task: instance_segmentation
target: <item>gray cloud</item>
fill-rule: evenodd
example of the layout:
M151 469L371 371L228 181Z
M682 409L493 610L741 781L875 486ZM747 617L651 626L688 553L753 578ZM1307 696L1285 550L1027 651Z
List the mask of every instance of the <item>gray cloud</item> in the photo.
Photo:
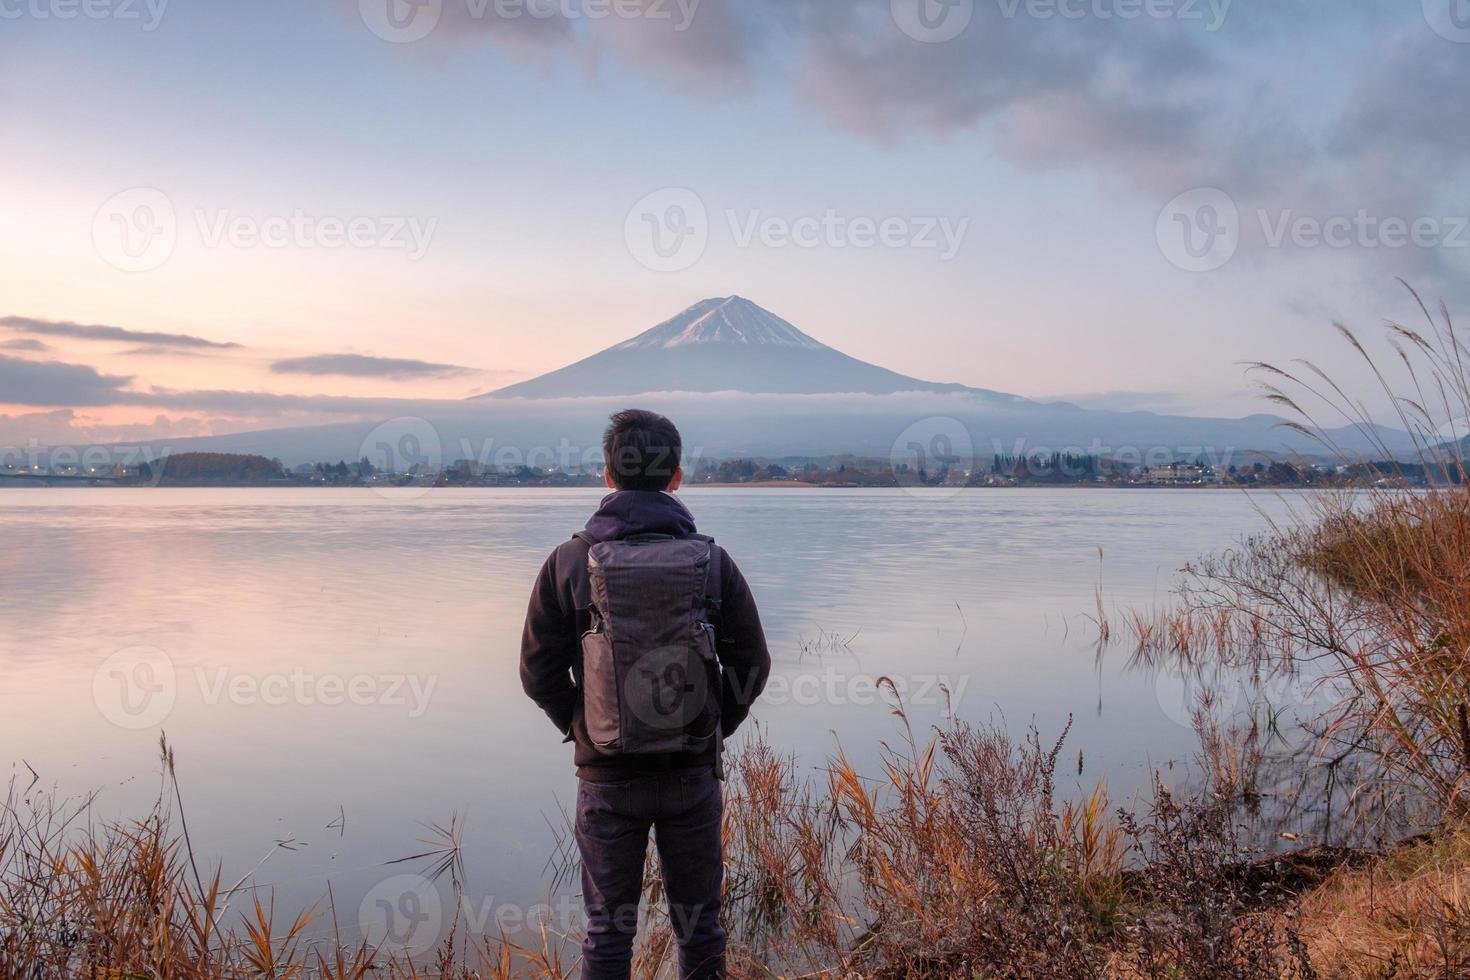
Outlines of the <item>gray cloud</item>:
M136 405L171 409L178 411L202 411L230 417L258 418L293 415L358 416L411 414L427 405L456 405L460 402L418 399L371 398L327 395L298 395L236 390L176 390L155 387L145 391L119 392L113 404Z
M189 418L171 419L160 414L152 422L114 425L100 425L81 419L72 409L57 409L11 416L0 414L0 461L8 456L13 460L19 450L33 443L38 446L73 445L84 443L113 445L124 442L218 434L220 429L201 420Z
M162 347L193 349L237 349L242 345L228 342L217 342L194 336L154 331L141 331L107 325L91 325L65 321L54 321L18 316L0 317L0 326L31 335L50 336L92 341L123 342L137 343Z
M121 403L128 396L120 390L133 379L127 377L103 375L91 367L57 362L41 362L0 355L0 403L40 407L67 406L101 406Z
M699 0L686 24L675 0L633 0L663 16L580 18L541 16L496 17L494 3L446 0L436 38L480 37L515 48L527 45L619 60L635 70L663 77L685 92L725 95L758 79L783 85L845 129L883 141L985 128L1001 153L1029 167L1095 165L1152 194L1214 183L1238 194L1307 192L1344 164L1339 154L1403 153L1418 143L1464 150L1470 131L1447 113L1470 70L1464 49L1433 34L1417 5L1347 5L1296 0L1207 0L1162 4L1166 16L1125 15L1123 3L1036 4L1027 0L973 0L973 17L958 37L924 44L900 30L891 0ZM1312 58L1293 58L1293 72L1261 71L1257 58L1279 66L1281 53L1262 45L1293 43L1305 33L1330 47L1341 61L1363 65L1350 91Z
M397 12L413 11L409 22L416 22L419 16L433 16L430 38L437 40L462 41L476 39L490 40L520 55L534 54L556 49L574 39L574 26L551 5L541 0L518 0L509 4L501 0L443 0L442 4L417 10L406 3L398 4L396 0L378 0L379 4L399 7ZM339 0L340 6L353 23L354 29L360 29L366 18L357 0ZM412 53L418 45L405 45ZM532 8L536 8L539 15L533 15Z
M32 338L18 338L0 341L0 350L5 350L42 353L50 351L50 347L43 342Z
M202 358L214 356L214 352L207 349L189 349L156 344L146 345L126 349L116 352L121 356L143 358Z
M599 22L588 43L599 57L614 58L648 71L676 79L689 90L712 96L749 88L757 69L757 63L770 47L773 37L799 31L805 16L804 5L753 0L737 3L704 0L691 7L693 15L685 22L677 0L637 0L643 10L667 14L661 17L609 18Z
M34 361L0 354L0 404L45 408L91 408L111 406L137 406L185 412L204 412L226 417L214 421L215 425L227 419L362 417L377 415L390 416L425 411L431 406L450 411L462 403L456 400L377 398L324 395L299 395L237 390L184 390L155 387L144 389L129 388L135 378L102 374L90 366L51 361Z
M448 377L473 373L473 369L455 365L428 362L412 359L388 358L351 354L325 354L277 360L271 364L272 373L369 378L411 379Z
M1384 45L1379 57L1366 64L1356 81L1347 109L1336 128L1333 150L1355 154L1392 150L1401 163L1439 168L1460 167L1463 154L1470 151L1470 130L1455 113L1454 100L1470 86L1470 51L1426 31L1410 30L1401 32Z
M561 17L538 21L537 41L623 62L632 68L670 80L683 91L722 96L748 87L755 78L786 83L797 97L848 130L881 141L995 125L1001 151L1033 166L1103 161L1133 180L1155 172L1161 185L1193 170L1189 163L1219 158L1218 126L1224 69L1203 21L1028 16L1026 4L975 0L973 22L957 37L944 43L922 44L899 29L889 0L701 0L688 23L680 23L676 3L642 1L667 17L611 17L574 23ZM446 0L439 32L447 37L482 36L498 43L524 43L511 29L526 18L504 22L466 16L465 3Z
M538 48L616 61L697 96L729 96L753 86L781 87L843 129L883 144L977 132L1000 157L1031 171L1064 168L1090 169L1130 191L1151 216L1182 191L1204 187L1224 188L1247 213L1289 211L1325 220L1363 208L1394 217L1442 216L1464 181L1470 132L1455 115L1456 96L1470 79L1466 49L1433 33L1419 4L1349 4L1304 0L1208 0L1161 4L1165 16L1149 16L1154 6L1116 2L1043 4L1022 0L973 0L973 19L956 38L924 44L900 30L890 0L701 0L683 30L671 18L535 19ZM1389 255L1379 248L1340 253L1334 265L1351 279L1391 290L1393 275L1406 275L1438 295L1464 295L1469 289L1460 256L1422 247ZM526 44L530 22L484 23L465 16L466 0L445 0L442 36L482 36L516 50ZM1260 251L1248 228L1244 246Z
M851 129L889 138L917 130L942 132L1005 119L1018 112L1045 110L1085 122L1088 110L1105 108L1114 119L1130 119L1127 137L1185 145L1198 130L1198 109L1208 104L1208 90L1199 82L1219 69L1214 57L1186 31L1139 21L1127 25L1005 16L999 2L977 2L973 21L961 36L941 44L918 43L892 25L887 0L858 0L840 14L832 10L806 37L806 60L797 88L811 101ZM1077 156L1091 137L1079 133L1061 144L1063 160Z

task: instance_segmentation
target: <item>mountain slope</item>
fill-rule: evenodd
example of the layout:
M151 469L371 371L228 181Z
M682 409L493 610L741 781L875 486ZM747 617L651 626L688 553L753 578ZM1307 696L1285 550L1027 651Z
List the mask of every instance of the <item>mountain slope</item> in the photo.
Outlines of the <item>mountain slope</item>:
M716 343L831 351L831 349L805 334L787 321L739 296L705 299L667 321L629 340L612 347L612 351L667 349L698 344Z
M281 457L289 464L370 456L408 433L435 465L462 459L536 459L541 466L560 459L597 460L608 415L631 404L663 412L676 420L694 454L705 458L815 456L849 453L881 459L910 444L943 436L960 455L1096 453L1137 460L1205 457L1221 467L1257 462L1256 451L1276 453L1320 450L1267 414L1228 419L1089 410L1062 403L1044 403L975 388L922 381L856 359L812 339L785 320L735 296L705 300L652 329L566 368L476 399L399 404L386 438L377 420L174 440L152 450L242 452ZM1349 426L1328 434L1343 450L1377 457L1379 440L1411 458L1414 449L1406 434L1383 429L1373 438Z
M1026 399L985 390L920 380L856 359L817 341L783 319L740 296L707 299L643 333L571 365L480 397L537 399L588 396L619 396L661 391L701 392L736 391L757 394L891 394L899 392L975 393L1004 404L1026 404Z

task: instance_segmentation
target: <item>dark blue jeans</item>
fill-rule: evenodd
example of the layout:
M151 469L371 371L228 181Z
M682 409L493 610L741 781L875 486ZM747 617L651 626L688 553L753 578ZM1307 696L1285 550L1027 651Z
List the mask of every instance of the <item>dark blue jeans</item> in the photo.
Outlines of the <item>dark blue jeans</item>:
M583 893L589 930L583 946L583 980L625 980L630 974L649 831L654 831L674 932L679 945L680 977L698 979L724 977L725 932L720 923L723 794L713 768L664 773L607 783L580 780L574 831L581 855Z

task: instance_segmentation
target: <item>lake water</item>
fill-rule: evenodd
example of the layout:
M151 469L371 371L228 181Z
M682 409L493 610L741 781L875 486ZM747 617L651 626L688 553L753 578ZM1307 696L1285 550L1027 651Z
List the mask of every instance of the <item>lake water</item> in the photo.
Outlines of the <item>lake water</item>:
M349 909L407 867L383 862L423 851L424 824L462 817L469 891L494 904L532 903L547 898L547 861L575 786L569 747L519 689L518 640L530 583L547 553L584 523L600 494L560 490L436 491L400 499L366 490L33 489L0 492L0 755L16 780L73 795L98 790L98 817L141 812L158 792L158 730L173 744L194 846L232 882L269 855L255 880L275 887L279 906L296 908L332 892ZM1147 784L1153 771L1189 757L1196 743L1173 688L1121 669L1121 655L1098 663L1089 621L1100 576L1110 605L1163 601L1184 562L1231 544L1289 506L1281 498L1220 491L1008 490L959 492L698 489L682 495L706 531L729 549L756 591L777 665L770 695L753 713L770 740L812 769L841 741L851 759L873 767L880 741L900 732L874 681L887 675L906 689L916 730L941 719L948 690L961 717L1056 736L1073 715L1063 785L1090 787L1104 777L1117 800Z

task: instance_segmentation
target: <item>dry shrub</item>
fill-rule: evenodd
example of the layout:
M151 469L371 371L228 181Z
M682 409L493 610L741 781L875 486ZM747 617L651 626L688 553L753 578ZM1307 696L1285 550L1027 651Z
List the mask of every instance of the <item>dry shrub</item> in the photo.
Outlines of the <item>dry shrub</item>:
M1316 976L1296 931L1290 896L1273 877L1251 873L1254 866L1242 860L1244 851L1234 819L1234 809L1222 800L1179 800L1159 782L1148 818L1122 814L1121 822L1144 862L1135 879L1147 902L1130 929L1134 941L1118 956L1119 974L1144 977L1309 978ZM1271 914L1285 902L1288 910Z
M1236 803L1223 795L1179 801L1160 784L1146 816L1113 818L1102 786L1083 799L1057 803L1053 787L1062 741L1047 745L1034 730L1018 743L999 729L954 722L923 743L904 725L902 741L885 747L882 778L865 779L840 752L817 783L798 779L792 766L760 742L740 758L728 803L730 882L727 913L736 939L734 962L751 975L898 977L1310 977L1289 918L1265 913L1290 904L1290 894L1258 875L1245 874L1249 855L1232 821Z
M1061 743L1045 750L1035 733L1019 747L998 732L955 725L921 745L906 727L898 749L885 744L882 779L869 779L841 754L829 761L824 787L803 782L762 743L740 757L729 803L731 882L727 912L747 957L809 971L831 970L857 976L1030 976L1055 971L1076 976L1098 976L1106 956L1095 937L1107 931L1120 888L1123 848L1106 817L1106 797L1100 790L1083 805L1052 806L1053 773Z

